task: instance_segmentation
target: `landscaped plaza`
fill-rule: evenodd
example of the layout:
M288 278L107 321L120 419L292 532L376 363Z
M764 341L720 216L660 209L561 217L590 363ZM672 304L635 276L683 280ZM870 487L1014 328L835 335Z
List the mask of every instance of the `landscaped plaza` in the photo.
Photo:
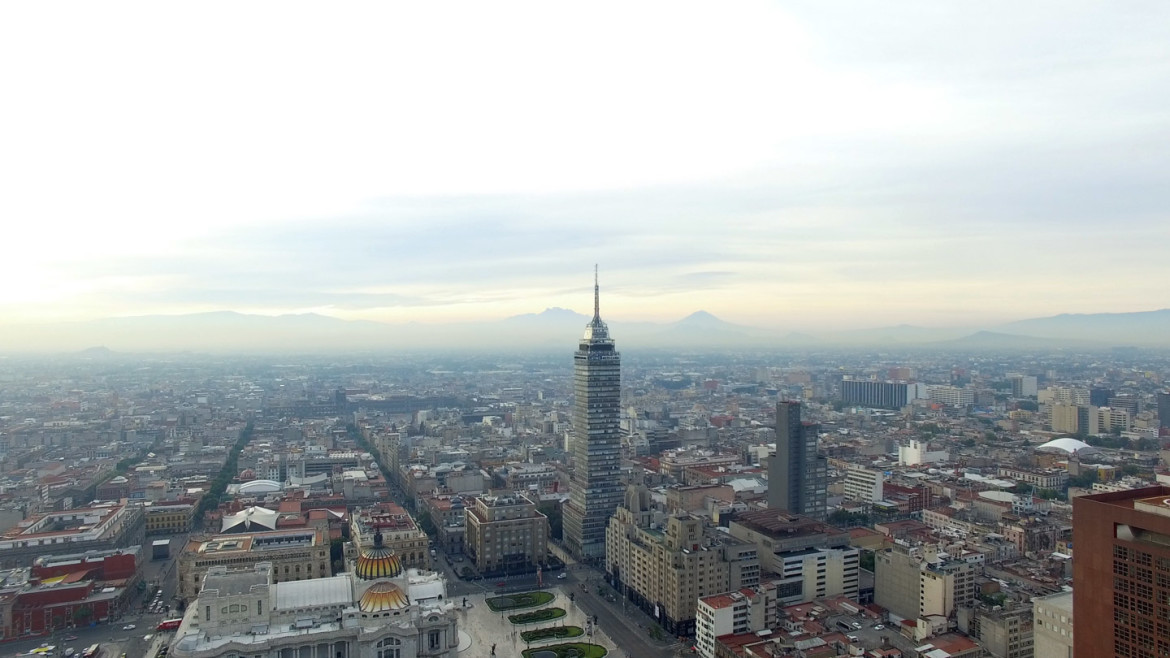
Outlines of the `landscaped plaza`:
M547 590L496 595L467 595L468 608L460 608L460 630L465 639L460 644L460 658L490 658L493 654L499 658L521 656L528 658L599 658L606 656L624 658L624 653L616 650L616 645L604 632L593 627L591 621L569 597L567 588L555 587Z

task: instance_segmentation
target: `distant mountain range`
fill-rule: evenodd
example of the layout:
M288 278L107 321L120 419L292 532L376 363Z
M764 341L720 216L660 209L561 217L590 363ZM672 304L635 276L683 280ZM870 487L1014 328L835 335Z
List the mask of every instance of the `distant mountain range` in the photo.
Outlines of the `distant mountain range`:
M558 307L488 322L448 324L390 324L367 321L349 321L316 314L262 316L227 311L180 315L153 315L34 326L0 325L0 350L54 352L91 350L87 356L98 357L112 352L166 352L187 350L219 352L314 353L448 349L571 350L591 316ZM620 349L681 349L867 347L993 350L1084 349L1130 346L1170 347L1170 309L1134 313L1070 314L1024 320L998 326L942 329L907 325L815 333L796 333L728 323L703 310L671 323L608 323Z

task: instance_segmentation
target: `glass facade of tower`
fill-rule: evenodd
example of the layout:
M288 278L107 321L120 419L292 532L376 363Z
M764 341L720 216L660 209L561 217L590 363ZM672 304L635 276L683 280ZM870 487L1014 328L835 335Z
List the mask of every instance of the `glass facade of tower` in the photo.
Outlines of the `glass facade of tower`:
M574 401L570 450L573 458L573 468L570 481L569 500L564 509L564 534L566 546L573 556L582 560L602 560L605 555L605 537L608 521L622 501L624 489L620 479L621 446L620 425L620 357L604 323L600 319L595 302L595 316L587 327L574 358Z
M827 498L827 459L818 453L819 425L801 421L801 406L799 402L782 401L776 405L776 452L769 456L768 508L782 509L821 520L825 519Z

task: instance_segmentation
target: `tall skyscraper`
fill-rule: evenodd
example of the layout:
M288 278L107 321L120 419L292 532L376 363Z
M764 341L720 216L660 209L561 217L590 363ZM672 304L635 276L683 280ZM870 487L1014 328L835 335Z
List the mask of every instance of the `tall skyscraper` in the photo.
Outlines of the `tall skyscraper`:
M801 403L794 401L782 401L776 405L776 452L769 457L768 508L784 509L794 513L823 520L826 513L827 485L827 459L817 453L819 425L801 421Z
M1160 434L1164 435L1170 433L1170 390L1164 390L1157 393L1157 409L1159 420Z
M563 521L566 547L573 556L582 560L602 560L605 556L605 538L608 521L622 501L624 488L620 478L621 443L620 428L620 356L599 313L599 290L595 269L594 316L586 328L574 357L574 401L570 450L573 457L573 467L569 490L569 500L564 508Z
M1170 655L1170 545L1170 487L1156 486L1140 489L1075 497L1073 535L1076 557L1073 563L1073 606L1076 618L1074 645L1075 656L1155 656Z

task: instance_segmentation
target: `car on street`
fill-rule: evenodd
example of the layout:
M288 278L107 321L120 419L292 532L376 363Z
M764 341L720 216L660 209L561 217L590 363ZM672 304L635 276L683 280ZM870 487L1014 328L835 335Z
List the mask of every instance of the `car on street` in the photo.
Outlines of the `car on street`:
M861 623L856 622L852 622L851 625L854 629L861 629L862 627Z
M136 624L128 624L124 626L123 626L122 630L126 631L133 630L136 628Z
M882 630L885 628L884 625L880 624L878 624L873 627L875 631L876 630Z
M75 635L68 635L63 638L61 638L65 641L76 641L79 637Z
M557 579L563 579L567 578L567 573L561 572L557 577Z

